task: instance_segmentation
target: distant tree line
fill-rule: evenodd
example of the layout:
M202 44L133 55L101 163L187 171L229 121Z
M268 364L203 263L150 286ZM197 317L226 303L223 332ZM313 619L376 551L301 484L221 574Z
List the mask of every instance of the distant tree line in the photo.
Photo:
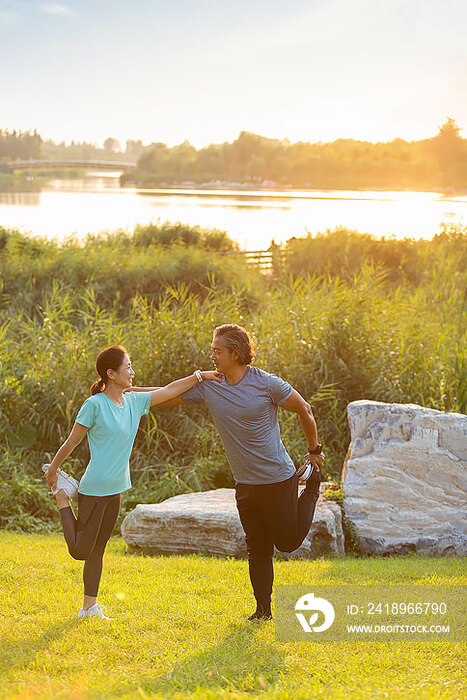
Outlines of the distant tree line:
M86 142L56 143L50 140L43 141L37 132L0 130L0 163L17 159L84 159L123 160L137 162L138 169L122 174L122 183L135 182L142 185L222 184L239 183L248 186L285 186L321 188L364 188L455 189L467 187L467 139L461 138L459 126L449 117L433 138L408 142L399 138L389 142L374 143L349 139L341 139L328 143L319 142L313 143L273 139L243 131L232 143L212 144L198 150L187 141L172 147L162 143L143 144L141 140L127 140L125 150L113 136L106 139L102 147Z
M42 149L43 141L40 135L35 131L29 131L23 132L15 130L11 131L0 129L0 161L11 160L18 160L39 159L42 154Z
M197 151L188 141L170 148L165 143L156 143L144 149L138 161L138 169L122 176L122 182L135 181L141 184L175 184L237 182L249 185L289 185L297 187L338 188L368 187L395 188L446 188L467 187L467 140L461 137L459 128L453 119L447 119L434 138L409 142L399 138L390 142L374 143L349 139L339 139L330 143L309 143L267 138L243 131L233 143L213 144Z
M67 145L64 141L59 143L49 140L45 140L35 131L25 131L0 129L0 163L14 160L65 159L92 160L117 160L136 162L143 152L145 148L141 140L127 140L125 150L123 150L118 140L112 137L107 138L100 147L93 143L73 141Z
M44 142L44 157L48 159L108 160L136 162L143 152L145 147L141 140L127 140L124 150L119 141L112 137L108 137L103 143L101 148L95 144L86 142L71 141L69 145L63 141L59 143L49 140Z

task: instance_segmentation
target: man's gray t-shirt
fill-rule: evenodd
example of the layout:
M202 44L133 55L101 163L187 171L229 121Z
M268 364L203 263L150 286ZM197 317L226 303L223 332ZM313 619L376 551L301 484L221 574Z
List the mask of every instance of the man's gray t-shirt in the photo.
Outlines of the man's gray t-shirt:
M236 482L248 484L263 484L283 481L291 477L295 472L295 468L281 440L278 422L278 407L288 399L292 392L292 386L280 378L248 364L246 374L237 384L231 385L223 377L221 382L205 381L193 387L181 396L185 404L204 403L209 407L223 443Z

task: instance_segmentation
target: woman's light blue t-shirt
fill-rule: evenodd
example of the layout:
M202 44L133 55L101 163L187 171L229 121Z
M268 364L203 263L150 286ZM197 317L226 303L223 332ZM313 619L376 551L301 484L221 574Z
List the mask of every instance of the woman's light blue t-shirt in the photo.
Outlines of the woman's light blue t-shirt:
M76 418L77 423L89 429L87 434L90 451L90 461L80 482L78 490L80 494L95 496L104 496L117 494L131 488L129 459L140 421L141 416L149 412L151 397L151 392L128 392L123 395L124 404L121 408L112 401L102 392L88 398L83 404Z

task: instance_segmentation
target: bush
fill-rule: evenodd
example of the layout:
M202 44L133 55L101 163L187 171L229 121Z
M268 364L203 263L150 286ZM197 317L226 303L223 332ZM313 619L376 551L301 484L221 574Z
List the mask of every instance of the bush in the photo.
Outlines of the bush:
M285 249L285 272L295 278L306 275L330 276L350 279L359 272L364 264L370 262L377 268L385 270L388 281L397 284L419 285L431 279L433 269L442 270L448 266L449 274L459 274L467 283L467 227L453 224L444 224L440 233L431 240L398 239L394 238L375 238L371 235L340 228L300 239L293 238L289 240Z
M45 304L55 286L81 295L85 289L92 296L93 304L107 308L115 308L120 318L127 314L133 299L139 295L157 304L167 285L185 286L187 290L201 297L211 290L238 288L238 279L242 280L245 303L250 303L258 293L253 284L258 281L258 274L248 269L242 257L235 257L235 266L222 251L235 249L235 244L221 231L207 231L180 225L137 227L134 236L119 231L113 236L108 235L90 236L83 242L70 239L61 245L0 228L0 308L32 316Z
M58 513L54 500L49 497L45 483L40 470L41 463L33 461L31 454L27 455L21 450L13 450L3 447L0 453L0 477L2 484L2 488L0 492L0 527L23 532L37 532L52 531L58 528Z

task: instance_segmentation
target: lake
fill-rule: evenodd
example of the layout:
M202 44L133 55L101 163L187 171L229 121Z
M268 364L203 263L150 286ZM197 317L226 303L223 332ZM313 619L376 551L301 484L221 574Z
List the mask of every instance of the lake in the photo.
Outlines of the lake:
M438 232L443 222L467 223L467 196L447 196L431 192L272 190L145 189L134 187L120 188L117 173L90 174L81 180L53 180L39 192L16 192L0 193L0 226L14 228L47 238L62 239L74 234L80 237L105 230L125 229L131 231L135 225L169 221L225 230L246 250L267 249L273 239L278 244L293 236L298 237L341 226L379 236L430 238Z

